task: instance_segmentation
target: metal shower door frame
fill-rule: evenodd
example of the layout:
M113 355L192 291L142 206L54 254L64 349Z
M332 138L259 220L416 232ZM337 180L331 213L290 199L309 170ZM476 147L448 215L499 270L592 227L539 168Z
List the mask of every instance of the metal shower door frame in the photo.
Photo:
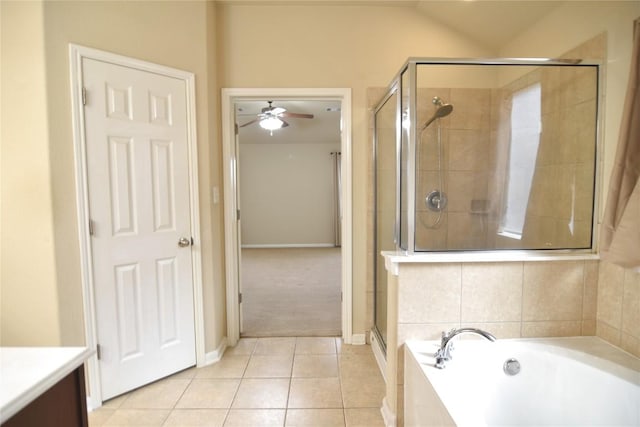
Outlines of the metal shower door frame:
M400 151L401 125L396 135L397 159L396 190L396 212L395 231L396 251L405 255L415 255L415 219L416 197L415 190L416 158L415 154L417 131L417 65L504 65L527 66L597 66L596 138L596 154L594 168L594 195L592 215L591 249L521 250L495 250L499 252L508 252L526 254L537 254L544 253L565 255L570 253L597 254L598 213L602 195L602 184L603 126L604 96L601 89L605 87L605 68L602 60L549 58L438 58L410 57L401 67L388 86L388 90L373 110L375 130L375 116L395 90L399 92L398 119L401 123L402 76L405 72L409 72L409 126L408 149L412 154L408 156L407 209L407 245L404 249L401 244L401 198L401 156ZM378 160L375 150L376 137L374 131L374 161ZM374 225L377 220L376 212L374 212ZM420 250L419 254L426 253Z

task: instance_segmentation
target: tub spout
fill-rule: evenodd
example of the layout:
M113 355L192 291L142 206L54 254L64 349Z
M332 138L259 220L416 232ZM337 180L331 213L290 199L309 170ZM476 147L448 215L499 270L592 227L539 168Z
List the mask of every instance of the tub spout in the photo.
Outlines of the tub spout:
M448 332L442 332L441 345L435 354L436 362L435 367L442 370L445 366L445 362L452 359L451 351L453 350L453 345L451 341L455 336L467 333L479 335L492 342L496 340L495 336L488 332L475 328L461 328L457 329L453 328Z

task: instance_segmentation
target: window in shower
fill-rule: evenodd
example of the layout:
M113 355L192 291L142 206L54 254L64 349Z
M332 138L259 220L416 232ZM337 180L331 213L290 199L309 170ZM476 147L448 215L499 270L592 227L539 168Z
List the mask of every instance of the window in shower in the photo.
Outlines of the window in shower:
M541 134L541 87L539 83L530 86L513 94L511 109L511 135L509 149L509 162L506 181L506 199L499 234L505 237L520 240L522 237L535 169Z

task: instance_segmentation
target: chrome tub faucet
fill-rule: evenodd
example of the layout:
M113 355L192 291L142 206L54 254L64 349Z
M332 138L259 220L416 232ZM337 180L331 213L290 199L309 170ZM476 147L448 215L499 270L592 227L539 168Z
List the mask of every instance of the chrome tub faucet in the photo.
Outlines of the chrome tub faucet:
M475 328L454 328L447 332L442 332L441 344L435 355L436 362L435 367L442 370L445 366L445 362L452 359L451 351L453 350L452 340L455 336L463 334L473 334L481 336L492 342L496 341L495 336L488 332Z

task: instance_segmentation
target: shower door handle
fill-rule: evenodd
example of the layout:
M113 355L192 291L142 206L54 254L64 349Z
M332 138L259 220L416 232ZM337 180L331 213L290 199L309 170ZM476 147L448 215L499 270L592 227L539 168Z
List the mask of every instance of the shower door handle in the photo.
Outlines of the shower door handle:
M395 221L393 227L393 242L396 249L398 248L399 244L399 227L397 221Z

